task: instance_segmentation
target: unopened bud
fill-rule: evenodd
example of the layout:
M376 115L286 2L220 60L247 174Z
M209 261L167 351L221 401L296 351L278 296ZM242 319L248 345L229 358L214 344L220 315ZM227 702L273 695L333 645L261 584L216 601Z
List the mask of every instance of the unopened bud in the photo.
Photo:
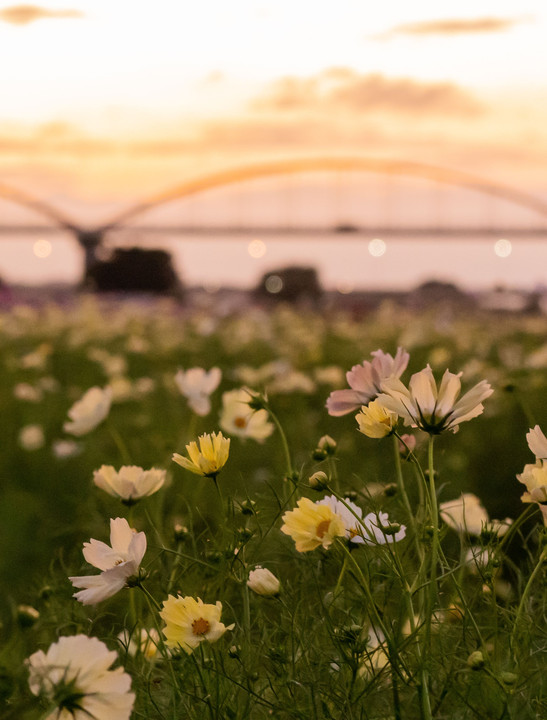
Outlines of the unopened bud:
M483 653L479 649L470 654L466 662L469 667L473 670L479 670L483 668L485 664Z
M176 523L173 529L173 533L175 542L182 542L188 538L189 532L188 528L179 523Z
M514 673L507 671L505 671L500 674L500 677L503 683L507 685L512 685L516 683L518 679L518 676Z
M238 527L237 532L238 537L241 542L246 542L254 535L253 531L247 528L239 528Z
M270 570L258 566L257 568L249 573L249 577L247 581L247 586L254 592L259 595L266 597L270 597L278 595L280 591L280 581Z
M21 627L30 627L34 625L40 616L39 612L33 607L28 605L19 605L17 608L17 619Z
M327 457L327 455L326 451L316 448L312 453L312 459L318 462L324 461Z
M256 503L255 501L249 499L241 502L240 506L240 510L243 515L251 515L255 513Z
M337 443L330 435L325 435L320 438L317 445L317 449L323 451L328 455L334 455L336 451L337 447Z
M328 478L325 472L321 471L317 471L309 477L309 486L313 489L319 491L325 489L328 485Z
M384 494L388 497L392 497L396 495L398 491L398 487L395 483L391 483L387 485L386 485L383 490Z
M232 645L228 650L228 654L231 658L235 658L235 659L239 658L241 650L241 646L236 645Z

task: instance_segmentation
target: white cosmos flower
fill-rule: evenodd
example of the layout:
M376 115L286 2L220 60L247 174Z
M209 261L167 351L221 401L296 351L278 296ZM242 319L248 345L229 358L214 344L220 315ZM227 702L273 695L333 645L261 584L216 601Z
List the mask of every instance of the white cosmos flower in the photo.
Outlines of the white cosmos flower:
M492 394L493 390L486 380L482 380L458 400L461 390L460 373L456 375L446 369L438 389L431 369L428 364L425 369L411 376L408 390L398 378L387 378L382 384L383 393L378 398L383 406L402 417L405 424L414 427L418 427L431 434L436 434L449 429L456 433L460 423L471 419L483 413L482 401Z
M534 454L537 459L547 460L547 439L538 424L534 428L530 429L526 436L529 448Z
M133 531L125 518L110 519L110 546L101 541L93 539L83 545L83 553L87 562L102 571L99 575L69 577L75 588L84 588L73 595L77 599L85 605L98 603L112 596L125 586L129 578L136 575L146 550L147 543L145 533Z
M363 510L346 497L343 502L332 495L319 500L316 504L329 506L334 513L341 517L346 529L346 537L349 541L357 544L376 545L396 542L404 538L406 534L406 527L397 525L392 533L388 514L381 512L377 513L371 512L362 518Z
M180 392L188 399L188 403L191 409L199 416L205 416L210 412L211 408L210 396L220 383L222 376L221 370L214 366L209 372L199 367L191 368L186 371L179 369L175 376L175 381Z
M109 494L120 499L128 505L154 493L162 487L165 481L166 471L154 468L147 470L137 466L122 466L118 472L113 466L102 465L98 470L94 471L93 480L95 484Z
M48 648L46 653L40 650L32 654L25 662L29 670L29 684L31 692L35 695L47 698L51 707L55 703L55 709L48 715L45 720L129 720L136 695L130 692L132 678L120 667L111 670L112 665L117 659L116 652L108 650L107 646L98 639L81 635L62 637Z
M219 421L220 426L227 434L237 436L244 439L249 437L261 443L273 433L274 426L268 419L268 412L264 409L253 410L248 404L253 398L251 393L244 388L225 392L222 396L222 409Z
M351 389L337 390L331 393L326 404L329 414L333 416L341 416L349 413L366 405L382 392L382 382L389 377L399 378L407 367L410 355L399 346L395 358L381 350L372 351L373 361L365 361L360 365L353 366L351 370L346 373L346 378Z
M489 521L488 513L481 503L480 499L472 493L463 493L459 498L441 503L439 507L440 516L447 525L458 532L478 536Z
M69 409L68 414L70 421L64 423L63 429L68 433L77 436L85 435L96 427L106 418L109 413L112 401L112 390L108 387L103 389L98 387L92 387L86 392L82 398Z

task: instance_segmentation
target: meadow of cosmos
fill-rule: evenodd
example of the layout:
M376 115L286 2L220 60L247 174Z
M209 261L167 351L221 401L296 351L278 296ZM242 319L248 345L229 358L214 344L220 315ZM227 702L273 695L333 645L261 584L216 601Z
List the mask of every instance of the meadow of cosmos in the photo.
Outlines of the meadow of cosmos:
M457 313L447 308L418 313L388 305L364 317L281 306L224 312L212 302L186 309L169 300L123 302L83 297L69 305L15 306L0 312L0 399L3 421L0 502L0 702L5 720L250 719L522 719L543 717L547 711L546 649L547 479L547 317Z

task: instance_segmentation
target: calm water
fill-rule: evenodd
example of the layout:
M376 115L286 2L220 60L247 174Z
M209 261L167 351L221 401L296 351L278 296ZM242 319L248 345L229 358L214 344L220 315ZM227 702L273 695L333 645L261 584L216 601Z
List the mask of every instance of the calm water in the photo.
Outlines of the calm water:
M327 289L409 289L426 280L435 279L454 282L466 289L480 289L498 285L528 289L547 285L547 240L511 240L511 253L505 258L495 254L495 237L469 237L458 239L392 239L384 237L385 253L375 257L369 253L369 241L373 238L333 234L310 235L253 236L213 235L201 238L154 236L141 243L148 247L162 247L172 252L175 266L183 281L189 285L251 287L255 285L263 273L290 264L315 266L323 284ZM17 235L0 235L0 276L7 282L29 284L56 282L78 282L83 268L83 253L72 238L61 233L49 233L43 236ZM48 256L38 258L33 251L38 240L47 240L51 245L44 244L36 246L36 251ZM253 258L250 252L263 255Z

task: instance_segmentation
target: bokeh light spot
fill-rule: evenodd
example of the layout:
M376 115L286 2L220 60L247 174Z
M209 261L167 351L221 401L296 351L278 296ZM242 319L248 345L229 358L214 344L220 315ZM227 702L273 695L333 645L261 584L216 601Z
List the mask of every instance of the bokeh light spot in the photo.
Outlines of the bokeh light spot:
M283 286L283 280L279 276L274 274L268 277L265 282L265 288L269 293L276 294L282 290Z
M265 255L267 250L266 245L262 240L257 239L250 242L248 246L248 252L251 257L256 258L260 258Z
M386 244L383 240L378 238L374 238L369 242L368 246L368 250L370 254L374 257L381 257L386 251Z
M510 241L506 239L499 239L494 246L494 251L497 256L502 258L506 258L511 254L512 250L512 245Z
M48 240L44 239L40 239L35 242L33 246L33 251L34 255L38 258L47 258L52 252L52 244Z

